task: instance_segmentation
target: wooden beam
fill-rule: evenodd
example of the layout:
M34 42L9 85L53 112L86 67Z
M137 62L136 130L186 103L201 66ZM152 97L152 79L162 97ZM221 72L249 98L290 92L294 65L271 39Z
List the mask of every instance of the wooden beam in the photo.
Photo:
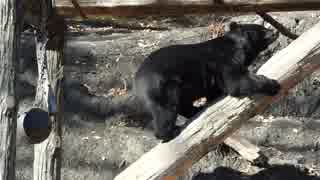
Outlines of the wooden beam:
M291 11L312 10L316 10L320 9L320 1L316 0L239 0L165 0L167 1L159 0L88 0L77 0L82 11L87 17L92 18L102 16L129 16L133 17L150 15L163 16L191 14L200 14L224 12L249 12L262 11L266 12L275 11ZM56 0L56 7L58 14L71 18L79 16L79 10L74 7L70 0Z
M242 157L243 158L253 163L261 157L261 149L257 146L253 144L249 141L246 139L239 136L232 134L234 135L232 135L225 139L224 143L240 154ZM266 161L265 163L267 163Z
M256 72L277 80L281 83L282 89L278 96L270 97L257 96L249 98L247 97L241 99L228 96L209 107L202 113L190 124L186 128L178 137L167 143L160 144L144 155L117 176L114 180L153 180L174 179L183 173L206 154L212 146L216 145L222 142L240 128L243 123L257 114L262 112L274 101L287 94L288 90L292 88L313 72L320 68L320 36L317 35L320 33L320 22L303 34L284 49L277 53Z
M225 139L224 144L230 147L241 155L242 157L243 158L253 163L254 163L260 158L261 160L261 153L262 153L259 147L253 144L249 141L235 134L233 134L233 135ZM187 122L189 122L191 121L187 118L181 115L178 115L177 120L177 122L183 123L181 124L175 124L183 128L187 127Z

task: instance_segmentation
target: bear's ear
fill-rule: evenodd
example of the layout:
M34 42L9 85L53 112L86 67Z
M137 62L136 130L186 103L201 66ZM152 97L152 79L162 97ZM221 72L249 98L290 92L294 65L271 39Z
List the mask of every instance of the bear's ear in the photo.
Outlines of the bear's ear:
M235 22L231 21L233 22L230 22L227 26L226 24L225 28L226 33L227 31L231 31L239 27L239 25Z

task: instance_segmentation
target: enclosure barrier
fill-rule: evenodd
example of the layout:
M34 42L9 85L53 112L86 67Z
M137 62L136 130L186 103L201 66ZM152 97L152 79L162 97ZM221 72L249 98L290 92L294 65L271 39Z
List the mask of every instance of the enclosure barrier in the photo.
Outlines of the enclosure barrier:
M181 15L188 14L196 14L219 13L244 12L252 12L261 11L265 12L278 11L292 11L315 10L320 9L320 1L316 0L238 0L169 0L165 1L161 0L92 0L77 0L78 4L78 8L74 8L75 0L56 0L55 8L60 15L70 18L76 17L82 14L89 18L96 18L102 16L111 16L132 17L152 15L159 16ZM81 13L79 13L79 6L82 10Z

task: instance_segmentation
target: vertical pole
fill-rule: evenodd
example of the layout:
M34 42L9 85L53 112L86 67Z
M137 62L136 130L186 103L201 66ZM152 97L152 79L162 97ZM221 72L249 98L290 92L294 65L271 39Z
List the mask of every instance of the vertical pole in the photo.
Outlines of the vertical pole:
M42 109L48 111L52 125L52 129L48 138L39 144L36 144L34 149L33 180L61 180L61 147L62 143L61 130L61 103L61 82L63 74L63 68L62 63L64 40L64 34L66 27L63 18L56 16L52 6L52 1L42 0L38 2L41 3L41 13L39 29L36 35L36 45L38 69L38 79L36 96L34 106Z
M16 144L16 127L17 103L15 97L14 83L15 83L15 66L18 50L18 43L20 39L19 35L20 35L19 20L18 22L16 18L17 6L16 0L0 0L0 38L1 36L0 45L0 180L15 180L15 174Z

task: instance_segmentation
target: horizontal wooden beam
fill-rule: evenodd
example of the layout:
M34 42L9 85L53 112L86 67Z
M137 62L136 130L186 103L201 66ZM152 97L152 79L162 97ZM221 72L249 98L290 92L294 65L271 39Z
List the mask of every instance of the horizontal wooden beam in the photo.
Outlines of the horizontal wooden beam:
M77 0L83 12L87 17L92 18L102 16L118 16L133 17L150 15L165 16L175 15L192 14L220 13L227 12L250 12L263 11L267 12L276 11L292 11L315 10L320 10L320 0L164 0L91 0ZM58 14L72 18L80 15L78 10L74 8L74 7L70 0L56 0L56 7Z

